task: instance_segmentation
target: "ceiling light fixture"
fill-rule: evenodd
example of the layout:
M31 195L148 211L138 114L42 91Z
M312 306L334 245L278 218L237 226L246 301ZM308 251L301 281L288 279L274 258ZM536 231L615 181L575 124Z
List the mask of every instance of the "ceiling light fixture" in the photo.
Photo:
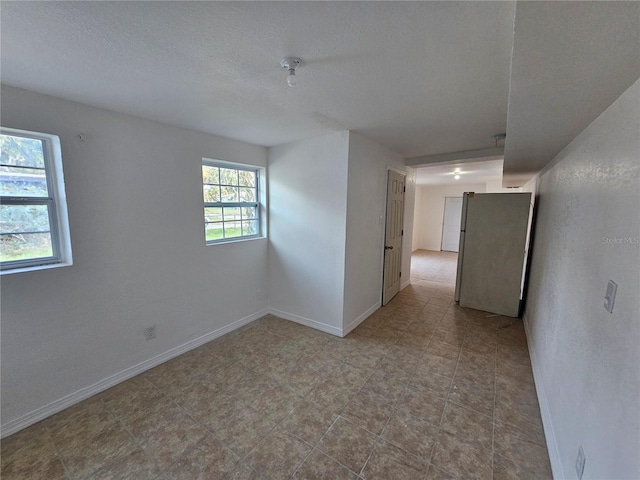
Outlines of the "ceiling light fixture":
M457 180L460 179L460 175L455 175L454 178L455 179Z
M302 62L300 58L294 57L286 57L281 60L281 67L289 72L288 73L287 80L287 84L292 87L297 84L297 79L295 69L300 66Z

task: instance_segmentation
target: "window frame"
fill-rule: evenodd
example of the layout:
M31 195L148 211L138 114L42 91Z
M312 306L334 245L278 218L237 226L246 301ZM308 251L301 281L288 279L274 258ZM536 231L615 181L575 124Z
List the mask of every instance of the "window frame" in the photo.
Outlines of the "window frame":
M46 205L48 213L52 252L52 256L6 261L0 262L0 275L24 272L73 265L64 178L60 140L56 135L4 127L0 127L0 134L37 140L42 141L44 166L48 197L31 197L15 195L0 196L0 205Z
M264 167L254 165L203 158L201 164L203 205L204 234L206 246L213 245L241 242L256 239L265 238L264 231L264 203L265 183L264 181L265 171ZM244 202L240 201L234 202L208 202L204 201L204 187L207 185L217 186L220 188L227 185L222 183L220 177L217 184L206 184L202 170L204 166L230 169L240 171L248 171L254 173L256 177L256 183L255 187L256 195L256 202ZM208 222L206 216L206 208L223 208L225 207L249 208L254 208L256 213L255 221L257 225L257 233L250 235L242 235L234 237L207 240L207 225L214 223L220 223L224 229L225 217L219 222ZM241 222L243 220L233 220Z

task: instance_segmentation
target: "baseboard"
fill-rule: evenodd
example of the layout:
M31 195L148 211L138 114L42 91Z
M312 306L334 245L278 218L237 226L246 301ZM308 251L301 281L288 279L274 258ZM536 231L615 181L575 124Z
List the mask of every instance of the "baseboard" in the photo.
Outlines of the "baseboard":
M271 314L275 316L319 330L336 336L343 337L343 330L339 328L300 316L269 307L267 310Z
M0 427L0 436L3 438L12 434L80 402L167 361L198 347L223 335L239 328L269 313L268 309L264 309L256 313L238 320L167 351L88 386L15 419L8 422Z
M565 478L563 471L560 455L551 417L546 395L541 377L539 371L535 348L532 344L533 338L530 329L526 313L523 316L523 320L532 367L536 391L539 403L547 447L549 455L553 478L557 479L561 479Z
M345 327L343 330L343 337L346 336L371 315L381 307L381 303L382 302L378 301Z
M401 283L400 288L400 290L402 290L411 284L411 283L410 279L407 280Z

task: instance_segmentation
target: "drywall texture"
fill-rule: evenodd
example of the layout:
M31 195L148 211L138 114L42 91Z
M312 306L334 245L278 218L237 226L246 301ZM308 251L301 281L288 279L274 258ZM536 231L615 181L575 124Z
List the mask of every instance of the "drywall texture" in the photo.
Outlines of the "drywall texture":
M269 153L269 304L277 313L286 318L308 324L337 335L342 332L346 223L348 151L349 132L343 132L270 148Z
M583 479L640 479L640 321L639 293L640 289L640 219L638 213L640 202L640 147L638 133L640 129L640 83L636 82L556 157L554 165L538 178L537 218L532 250L531 278L525 315L532 357L555 478L575 478L574 466L579 447L583 445L586 461ZM618 288L613 313L606 312L602 305L608 280L616 281Z
M259 300L267 286L267 239L207 247L204 240L201 162L202 157L267 166L267 149L206 134L194 132L22 90L2 86L2 126L60 135L61 140L74 262L71 267L8 275L2 277L2 425L8 423L77 391L196 338L266 309L266 300ZM157 339L144 341L143 327L157 324Z
M379 307L381 302L383 275L383 247L384 243L387 175L388 167L393 167L402 171L406 171L403 157L354 132L349 132L348 188L347 195L346 244L344 291L344 327L348 330L366 318L365 314L375 307ZM403 245L403 261L402 270L404 278L409 279L410 264L405 264L406 250L411 251L410 246ZM405 196L405 213L412 220L412 212L407 212L407 207L413 205L413 199L409 191ZM405 221L405 239L411 239L411 221Z

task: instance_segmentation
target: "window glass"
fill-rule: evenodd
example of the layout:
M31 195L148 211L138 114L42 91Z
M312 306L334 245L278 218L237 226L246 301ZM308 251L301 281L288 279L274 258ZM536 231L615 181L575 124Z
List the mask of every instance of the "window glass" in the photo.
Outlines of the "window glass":
M60 263L71 264L66 207L64 200L64 187L58 137L52 135L1 128L0 135L0 261L3 274L29 267L33 267ZM59 147L54 149L54 142Z
M258 170L242 166L235 167L229 164L217 164L211 161L203 161L202 169L205 229L205 236L207 244L245 237L260 236L258 174Z

